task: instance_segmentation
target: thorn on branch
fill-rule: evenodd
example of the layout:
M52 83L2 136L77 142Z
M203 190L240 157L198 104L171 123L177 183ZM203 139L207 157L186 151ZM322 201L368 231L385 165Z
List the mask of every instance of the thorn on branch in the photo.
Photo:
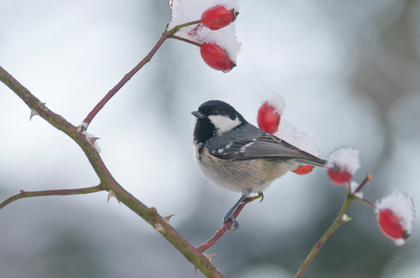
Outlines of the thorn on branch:
M48 111L48 108L46 107L46 103L38 102L38 107L44 111Z
M31 111L29 120L31 121L32 117L36 115L40 116L38 115L40 115L35 109L31 108Z
M169 224L169 220L176 214L172 214L170 215L169 215L165 217L163 217L163 220L168 224Z
M121 204L117 196L114 191L110 190L108 192L107 202L109 203L109 200L113 197L117 200L119 204Z
M167 232L166 231L162 225L158 223L157 222L154 226L158 234L161 233L163 234Z
M204 255L211 263L212 258L216 256L218 256L218 254L207 254L209 255L204 254ZM197 274L197 270L198 270L196 266L194 266L194 269Z
M205 255L207 259L211 262L212 258L216 256L218 256L218 254L207 254L209 255Z

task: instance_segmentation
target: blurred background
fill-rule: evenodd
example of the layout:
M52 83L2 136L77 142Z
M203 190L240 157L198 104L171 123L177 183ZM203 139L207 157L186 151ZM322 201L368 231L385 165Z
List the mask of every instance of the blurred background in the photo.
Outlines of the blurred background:
M383 0L363 1L264 0L240 2L240 14L236 22L236 35L242 46L237 58L237 67L227 74L212 70L202 60L197 47L175 40L166 41L153 58L105 107L92 122L89 132L100 138L101 156L118 182L148 206L155 206L161 215L175 214L170 223L192 244L198 245L205 241L220 227L223 217L240 195L209 184L196 166L192 154L192 134L195 119L190 113L206 100L221 99L233 105L252 123L256 124L256 112L272 89L285 97L286 107L284 118L316 139L321 148L321 156L326 157L335 147L350 146L360 149L361 166L354 179L360 182L369 172L374 179L363 191L366 198L373 202L401 189L406 192L420 205L420 123L420 1ZM171 15L168 0L84 1L52 1L2 0L0 7L0 64L48 107L75 125L79 125L97 102L148 53L158 39ZM204 277L144 221L114 199L106 203L107 193L101 193L79 196L30 198L14 202L0 211L0 277ZM241 226L237 231L228 233L206 253L218 253L212 262L228 277L292 277L314 244L335 218L344 199L346 190L331 183L322 169L301 177L290 172L267 189L263 203L250 203L238 218ZM85 156L74 142L39 117L29 120L30 110L12 91L0 83L0 201L22 191L86 187L96 185L98 181ZM348 215L354 219L343 226L332 236L311 265L305 277L417 277L420 270L419 221L415 222L413 234L403 247L398 247L380 232L372 209L361 203L352 203Z

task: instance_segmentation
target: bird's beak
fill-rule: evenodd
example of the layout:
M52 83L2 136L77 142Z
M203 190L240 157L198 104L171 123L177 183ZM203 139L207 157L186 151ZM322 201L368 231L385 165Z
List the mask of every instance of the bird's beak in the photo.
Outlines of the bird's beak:
M191 114L198 118L201 119L199 118L204 118L205 116L199 112L198 111L194 111L190 113L193 113Z

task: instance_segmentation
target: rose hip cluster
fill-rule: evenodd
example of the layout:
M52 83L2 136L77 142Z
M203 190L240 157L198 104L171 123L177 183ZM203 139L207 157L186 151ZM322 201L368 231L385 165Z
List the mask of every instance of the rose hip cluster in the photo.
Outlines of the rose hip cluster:
M226 50L214 43L203 43L200 48L200 53L203 59L207 65L216 70L219 70L225 72L229 72L232 68L236 66L234 62L230 58ZM217 5L204 11L201 17L201 24L205 27L211 30L215 31L227 26L233 22L236 18L238 14L234 9L228 10L223 6Z
M377 215L377 221L381 231L389 238L395 241L396 245L403 245L411 232L411 224L414 219L414 205L411 199L405 194L401 192L397 192L380 200L374 204L364 199L360 191L365 184L370 180L370 175L359 185L351 180L356 171L360 166L358 150L350 148L339 148L332 152L328 158L326 166L329 179L336 185L347 185L353 196L369 204L374 208Z
M235 66L236 53L239 46L234 35L234 26L231 25L239 14L237 5L235 0L223 0L224 3L212 4L213 1L188 1L188 5L181 0L177 1L170 1L170 5L172 12L172 18L165 30L169 37L193 44L199 47L201 56L207 65L216 70L228 72ZM230 25L230 28L225 28ZM210 8L204 9L210 6Z
M352 177L360 166L359 157L359 151L348 147L342 147L333 151L328 158L325 166L327 169L327 175L332 182L337 185L347 185L349 191L353 197L371 205L376 211L378 224L382 232L389 238L395 241L397 245L404 244L411 232L411 227L414 217L414 205L411 199L405 193L397 192L380 200L374 204L364 199L360 191L365 184L371 180L370 174L360 185L351 181ZM266 101L260 107L257 114L257 122L260 129L268 133L273 134L278 131L281 118L281 113L273 105ZM304 165L293 171L297 174L306 174L312 171L314 167L309 165Z

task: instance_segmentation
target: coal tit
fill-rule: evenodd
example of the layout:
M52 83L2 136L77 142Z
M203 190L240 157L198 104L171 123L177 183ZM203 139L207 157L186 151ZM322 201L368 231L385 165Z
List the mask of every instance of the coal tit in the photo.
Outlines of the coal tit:
M225 217L223 224L230 218L232 222L231 230L235 230L239 225L238 221L233 217L233 213L250 193L254 192L263 196L262 191L266 189L272 181L289 171L293 170L302 165L324 166L326 161L304 151L271 134L265 132L250 124L230 104L217 100L213 100L203 103L193 114L197 119L193 136L193 149L196 162L206 177L212 182L226 189L243 193L238 201L229 211Z

